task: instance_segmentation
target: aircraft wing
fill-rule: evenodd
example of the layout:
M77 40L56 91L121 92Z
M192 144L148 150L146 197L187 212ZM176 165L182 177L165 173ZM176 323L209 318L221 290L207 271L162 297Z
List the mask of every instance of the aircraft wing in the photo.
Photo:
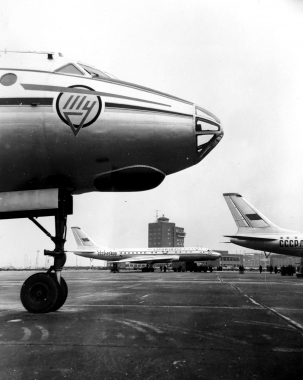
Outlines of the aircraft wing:
M72 250L65 250L65 252L72 252L76 255L80 253L80 254L83 253L96 253L96 252L95 248L94 250L90 249L92 250L84 249L74 249Z
M78 254L92 254L96 253L96 250L65 250L65 252L71 252L77 255Z
M245 240L262 241L260 240L273 241L278 240L277 238L264 236L256 236L246 235L248 236L240 235L224 235L224 237L234 238L237 239L241 240Z
M152 255L148 256L141 256L135 257L112 261L108 261L110 262L119 263L163 263L167 262L178 261L179 260L179 256L173 255L167 255L163 256L155 255Z

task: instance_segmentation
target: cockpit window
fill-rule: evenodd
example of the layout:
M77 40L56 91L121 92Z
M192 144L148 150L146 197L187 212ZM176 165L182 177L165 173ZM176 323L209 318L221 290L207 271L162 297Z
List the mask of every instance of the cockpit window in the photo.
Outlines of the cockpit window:
M222 139L223 133L220 127L218 118L218 123L214 121L204 117L196 116L195 120L196 142L198 160L202 160L218 143ZM209 116L210 116L207 110L202 111ZM212 117L215 119L215 116Z
M113 79L117 79L115 80L119 79L115 76L107 72L104 72L107 76Z
M54 71L56 72L68 74L81 75L81 76L85 75L74 65L72 64L68 64Z
M217 131L219 130L219 126L216 123L212 122L212 121L197 117L196 120L196 130L197 132L208 131Z
M79 63L79 67L80 66L89 74L93 77L96 78L108 78L110 77L103 72L97 69Z

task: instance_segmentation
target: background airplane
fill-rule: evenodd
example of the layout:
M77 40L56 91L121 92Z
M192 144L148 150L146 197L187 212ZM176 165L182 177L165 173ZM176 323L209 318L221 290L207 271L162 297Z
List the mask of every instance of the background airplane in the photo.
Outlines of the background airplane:
M214 252L206 248L198 247L188 247L180 248L176 247L154 248L132 248L112 249L99 246L83 231L78 227L73 227L71 228L77 244L77 250L73 251L76 255L93 259L97 259L115 263L116 265L120 263L146 263L148 268L153 271L152 264L159 263L168 263L181 261L185 262L202 261L215 260L221 257L221 253Z
M297 256L301 257L301 271L302 273L303 251L303 234L300 232L286 229L279 227L273 223L263 215L260 212L238 193L225 193L223 195L233 217L238 228L236 235L224 235L230 238L231 243L244 247L271 253L275 253L292 256Z
M56 243L53 251L45 250L43 254L54 257L54 264L47 273L39 273L27 278L21 289L21 302L28 311L40 313L57 310L65 303L68 291L61 272L66 260L65 246L67 227L67 216L73 213L73 195L95 191L108 192L128 192L150 190L160 185L166 176L193 166L205 158L219 142L223 135L219 119L208 111L189 101L150 88L119 80L104 71L54 52L19 52L6 50L0 53L0 86L1 90L0 107L0 136L3 149L0 149L0 219L28 218ZM51 235L35 218L45 216L55 216L55 237Z

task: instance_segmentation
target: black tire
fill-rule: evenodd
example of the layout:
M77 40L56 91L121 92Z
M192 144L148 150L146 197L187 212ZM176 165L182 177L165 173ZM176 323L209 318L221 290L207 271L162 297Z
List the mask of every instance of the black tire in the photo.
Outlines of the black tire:
M62 276L60 280L60 285L58 284L56 276L54 273L51 273L50 276L57 284L59 288L59 291L57 299L55 303L50 310L50 312L56 311L62 307L66 300L68 295L68 288L66 282Z
M46 313L50 312L57 300L59 292L59 286L57 282L51 277L45 273L36 273L27 279L22 286L20 293L21 302L26 310L32 313Z

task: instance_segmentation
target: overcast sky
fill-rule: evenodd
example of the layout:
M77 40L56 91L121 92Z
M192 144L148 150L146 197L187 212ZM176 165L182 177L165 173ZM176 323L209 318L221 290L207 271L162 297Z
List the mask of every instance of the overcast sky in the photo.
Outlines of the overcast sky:
M69 57L83 61L111 73L120 79L151 87L194 102L213 113L220 119L225 132L223 140L201 163L189 169L170 176L156 189L139 193L90 193L74 197L74 215L69 217L68 226L79 226L101 245L113 247L147 247L148 223L156 220L156 210L186 230L185 246L201 246L233 252L244 251L241 247L220 243L228 240L221 235L236 233L236 227L222 195L225 192L238 192L276 224L289 229L303 231L303 105L303 52L303 2L299 0L191 0L182 1L159 0L148 1L136 0L120 1L110 0L62 1L0 0L0 50L58 51ZM0 221L0 266L9 264L17 266L24 265L26 256L33 266L39 250L39 264L44 264L43 249L53 249L53 243L28 219ZM39 218L40 222L54 234L54 218ZM68 227L66 249L75 248L73 236ZM67 265L76 263L74 254L69 254ZM90 260L81 258L82 265Z

